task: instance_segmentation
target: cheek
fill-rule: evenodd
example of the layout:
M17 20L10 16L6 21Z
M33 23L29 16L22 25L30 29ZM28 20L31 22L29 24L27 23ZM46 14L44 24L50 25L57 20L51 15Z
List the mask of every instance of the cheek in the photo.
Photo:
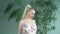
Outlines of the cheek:
M32 16L32 15L29 11L28 16Z
M32 15L30 12L26 14L29 16L30 18Z
M31 13L32 18L33 16L35 15Z
M29 13L29 16L31 16L31 13Z
M34 15L34 14L30 12L27 14L31 17L35 16Z
M30 15L30 12L27 12L27 15Z
M31 15L34 16L34 14Z

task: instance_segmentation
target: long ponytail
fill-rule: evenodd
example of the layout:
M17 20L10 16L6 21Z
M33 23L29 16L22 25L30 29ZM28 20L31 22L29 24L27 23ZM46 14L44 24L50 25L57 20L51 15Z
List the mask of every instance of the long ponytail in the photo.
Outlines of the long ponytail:
M32 8L31 5L28 4L25 8L22 16L21 20L25 19L27 10L30 8Z

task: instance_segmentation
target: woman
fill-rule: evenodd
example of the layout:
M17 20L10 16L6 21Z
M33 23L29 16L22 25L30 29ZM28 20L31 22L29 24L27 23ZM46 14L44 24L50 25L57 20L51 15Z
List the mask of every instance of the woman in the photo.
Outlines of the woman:
M35 10L29 5L28 4L25 8L21 21L19 23L18 30L18 34L21 34L21 30L23 34L36 34L37 29L36 22L36 21L31 18L33 18L35 14Z

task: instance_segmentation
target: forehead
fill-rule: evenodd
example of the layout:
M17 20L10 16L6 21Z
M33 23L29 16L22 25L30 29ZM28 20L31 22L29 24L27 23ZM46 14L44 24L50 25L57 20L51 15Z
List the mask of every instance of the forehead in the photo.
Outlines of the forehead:
M32 13L35 13L35 10L31 10Z

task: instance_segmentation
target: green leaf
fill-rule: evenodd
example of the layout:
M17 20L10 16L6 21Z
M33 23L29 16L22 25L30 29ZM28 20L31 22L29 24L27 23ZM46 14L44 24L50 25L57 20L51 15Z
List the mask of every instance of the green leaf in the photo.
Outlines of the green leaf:
M6 7L4 14L5 13L10 12L10 11L14 5L14 3L8 3L7 9Z
M9 22L10 19L15 17L18 16L18 15L20 12L19 13L20 9L16 9L18 10L14 10L9 17L8 20Z

